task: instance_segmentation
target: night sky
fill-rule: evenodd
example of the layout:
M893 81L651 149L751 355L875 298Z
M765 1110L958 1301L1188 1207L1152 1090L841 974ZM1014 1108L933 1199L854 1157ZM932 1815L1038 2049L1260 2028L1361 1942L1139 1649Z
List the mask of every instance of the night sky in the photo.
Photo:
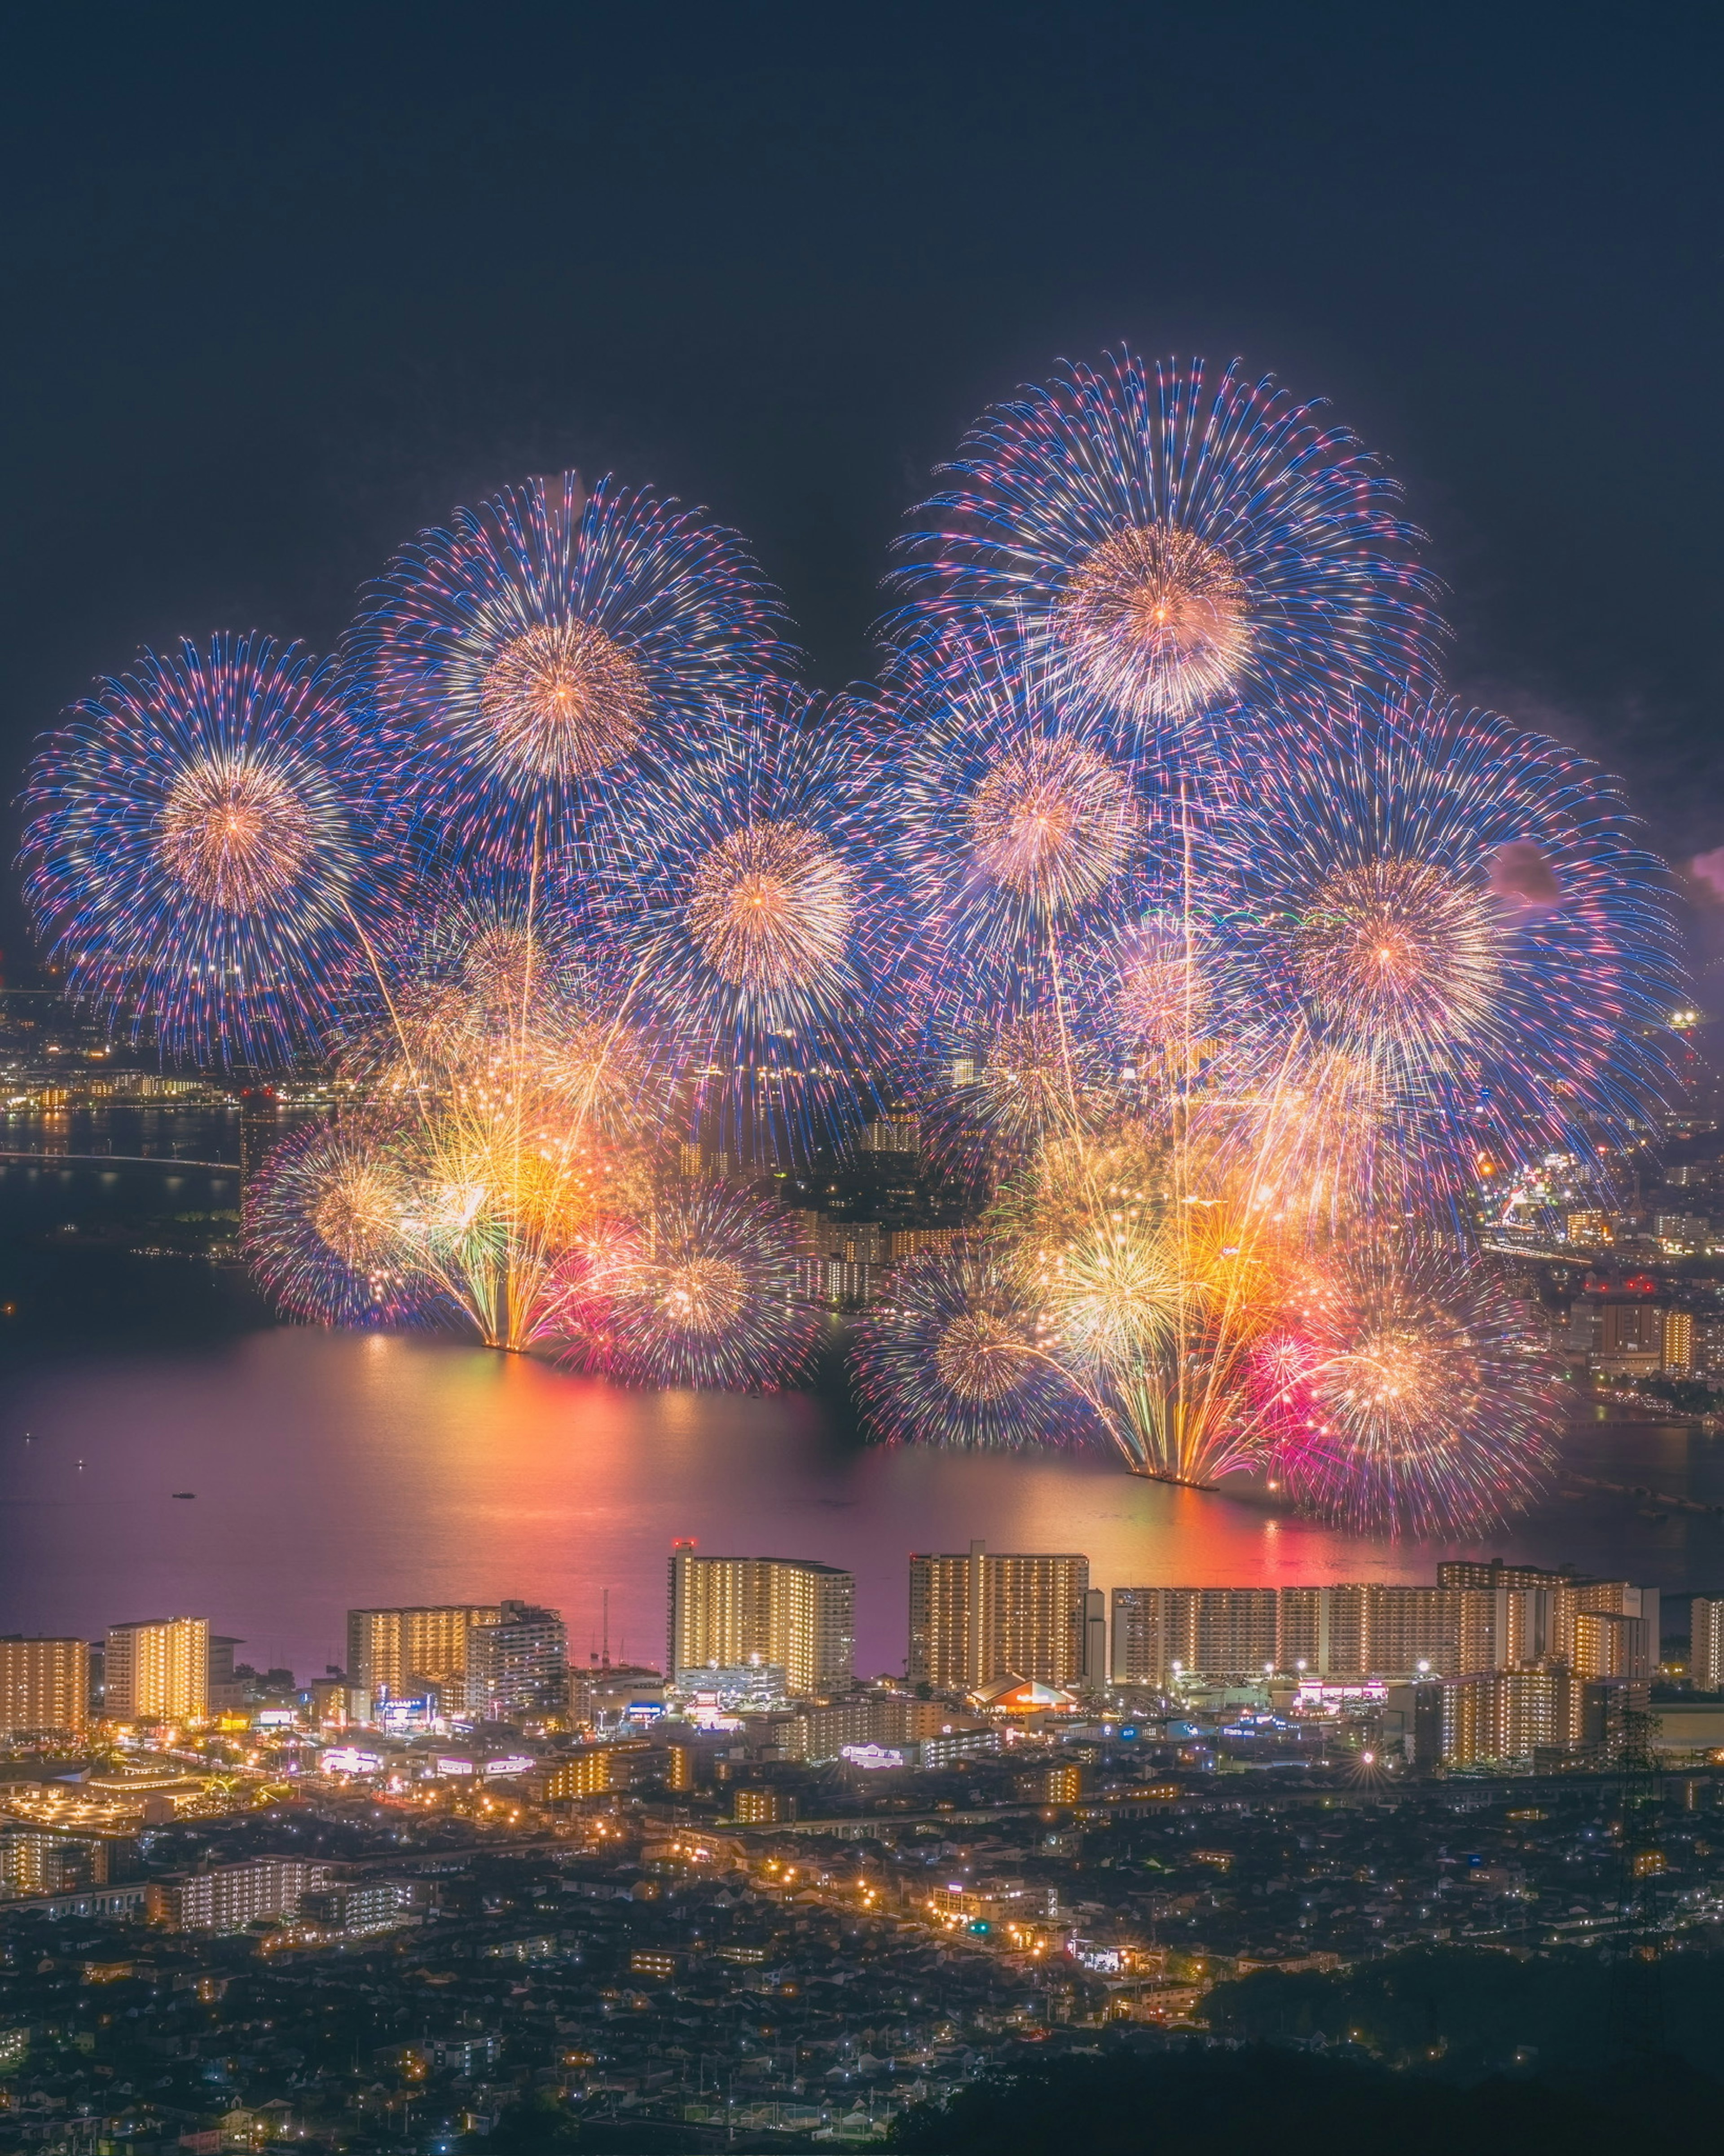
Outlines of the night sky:
M1624 773L1659 843L1680 858L1724 844L1720 596L1720 23L1715 8L911 6L13 10L1 86L5 466L0 749L12 792L34 734L99 671L122 670L140 643L254 626L326 649L393 544L500 484L565 464L656 482L741 527L788 597L817 680L865 673L886 541L969 418L1018 382L1115 342L1245 361L1332 409L1390 459L1451 591L1455 685L1599 755ZM10 978L24 955L10 878L3 918Z

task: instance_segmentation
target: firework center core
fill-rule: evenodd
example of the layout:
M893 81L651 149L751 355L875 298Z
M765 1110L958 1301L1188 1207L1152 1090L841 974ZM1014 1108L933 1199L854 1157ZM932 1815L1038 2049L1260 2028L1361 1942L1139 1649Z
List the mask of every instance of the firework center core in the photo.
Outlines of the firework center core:
M687 906L687 929L706 960L724 980L753 991L807 989L827 974L844 957L851 927L853 875L827 842L806 827L791 823L764 823L735 830L711 847L694 870Z
M479 690L480 708L488 731L494 759L505 767L536 777L567 778L593 774L615 763L635 745L649 713L649 699L644 674L636 660L604 632L577 619L537 624L505 642L485 669Z
M1251 637L1245 586L1224 551L1194 533L1165 521L1117 531L1092 549L1075 567L1056 606L1055 629L1083 672L1101 693L1139 717L1180 717L1230 693L1249 653Z
M1126 865L1136 822L1129 782L1119 766L1080 742L1035 739L1024 742L993 765L972 793L968 811L972 849L977 862L992 880L1051 914L1062 912L1101 893Z
M227 912L244 913L290 889L301 876L318 834L314 813L291 778L284 772L237 757L203 759L185 767L172 783L158 822L157 844L162 859L193 896Z
M1292 956L1301 985L1329 1027L1351 1042L1424 1050L1475 1038L1488 1024L1497 999L1501 971L1498 929L1485 888L1473 889L1446 867L1410 860L1386 860L1338 870L1322 882L1294 929Z
M954 1316L941 1332L934 1350L935 1369L942 1383L955 1398L979 1405L1008 1398L1024 1383L1029 1368L1021 1333L985 1310L970 1310Z

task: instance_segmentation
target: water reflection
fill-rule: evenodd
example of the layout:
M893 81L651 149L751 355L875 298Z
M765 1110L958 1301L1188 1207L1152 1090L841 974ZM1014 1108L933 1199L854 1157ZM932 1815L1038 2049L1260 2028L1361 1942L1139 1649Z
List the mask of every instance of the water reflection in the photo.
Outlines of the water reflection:
M191 1609L246 1640L251 1660L287 1661L303 1674L338 1659L349 1605L521 1594L562 1607L577 1654L596 1642L601 1591L610 1589L613 1650L656 1660L664 1649L665 1560L672 1537L693 1535L705 1549L804 1556L847 1566L858 1574L859 1654L864 1669L901 1666L906 1626L906 1559L912 1548L961 1549L978 1536L996 1547L1085 1552L1095 1584L1427 1578L1442 1548L1371 1543L1278 1514L1257 1501L1169 1489L1126 1476L1105 1458L888 1451L863 1445L811 1398L626 1394L521 1359L423 1339L275 1329L180 1353L55 1358L16 1372L0 1414L0 1628L96 1632L114 1620ZM1546 1563L1627 1570L1670 1589L1724 1585L1724 1522L1584 1491L1562 1497L1491 1548ZM1678 1425L1586 1424L1577 1432L1570 1465L1580 1474L1724 1501L1721 1440Z

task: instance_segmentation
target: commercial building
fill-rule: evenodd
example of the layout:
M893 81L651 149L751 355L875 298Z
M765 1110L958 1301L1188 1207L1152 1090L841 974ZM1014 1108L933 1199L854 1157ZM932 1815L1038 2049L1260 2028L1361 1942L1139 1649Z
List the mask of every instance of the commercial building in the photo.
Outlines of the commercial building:
M469 1712L501 1719L564 1712L568 1698L567 1640L565 1625L558 1611L506 1599L500 1604L495 1622L472 1624L468 1630L466 1656L466 1703Z
M90 1650L83 1639L18 1635L0 1636L0 1740L34 1734L78 1734L85 1730L89 1720Z
M1709 1692L1724 1691L1724 1598L1694 1597L1691 1604L1691 1645L1689 1661L1690 1679L1696 1691Z
M105 1654L105 1717L120 1722L202 1719L208 1714L209 1625L206 1619L182 1616L113 1625L107 1631Z
M939 1691L973 1690L1003 1676L1035 1681L1053 1686L1075 1686L1084 1678L1089 1569L1087 1558L1073 1554L988 1553L977 1540L965 1555L914 1553L911 1558L909 1676L912 1683L925 1682Z
M469 1629L498 1623L500 1608L495 1604L349 1609L347 1620L347 1679L354 1691L373 1702L382 1692L400 1697L427 1686L453 1689L456 1699L464 1704Z
M149 1881L146 1900L148 1921L170 1930L237 1933L258 1919L298 1917L305 1894L329 1882L336 1867L327 1863L291 1857L262 1856L201 1871L167 1875Z
M837 1568L802 1560L700 1556L691 1542L678 1542L670 1559L669 1668L677 1686L687 1688L706 1669L757 1665L782 1669L791 1697L810 1697L849 1687L854 1679L854 1584L853 1574Z

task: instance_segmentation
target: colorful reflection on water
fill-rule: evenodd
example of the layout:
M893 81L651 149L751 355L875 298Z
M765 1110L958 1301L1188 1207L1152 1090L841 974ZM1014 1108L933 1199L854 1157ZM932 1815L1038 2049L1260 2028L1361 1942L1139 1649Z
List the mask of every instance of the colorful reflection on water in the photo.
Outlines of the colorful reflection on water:
M672 1538L692 1535L706 1551L809 1557L856 1572L859 1667L901 1669L906 1633L906 1558L911 1549L1033 1548L1086 1553L1095 1585L1429 1578L1441 1549L1365 1543L1276 1512L1261 1502L1173 1490L1131 1478L1102 1457L980 1455L868 1449L838 1430L813 1399L623 1393L516 1358L418 1339L276 1329L182 1353L62 1356L13 1373L0 1409L0 1629L97 1633L113 1620L190 1610L247 1641L242 1660L290 1665L303 1677L341 1658L345 1609L352 1605L522 1596L562 1608L577 1657L598 1645L602 1593L608 1589L612 1656L657 1661L664 1653L665 1565ZM1588 1569L1623 1568L1670 1589L1724 1585L1724 1522L1642 1501L1559 1498L1492 1549ZM1724 1441L1678 1426L1589 1424L1576 1433L1576 1467L1667 1491L1724 1499Z

